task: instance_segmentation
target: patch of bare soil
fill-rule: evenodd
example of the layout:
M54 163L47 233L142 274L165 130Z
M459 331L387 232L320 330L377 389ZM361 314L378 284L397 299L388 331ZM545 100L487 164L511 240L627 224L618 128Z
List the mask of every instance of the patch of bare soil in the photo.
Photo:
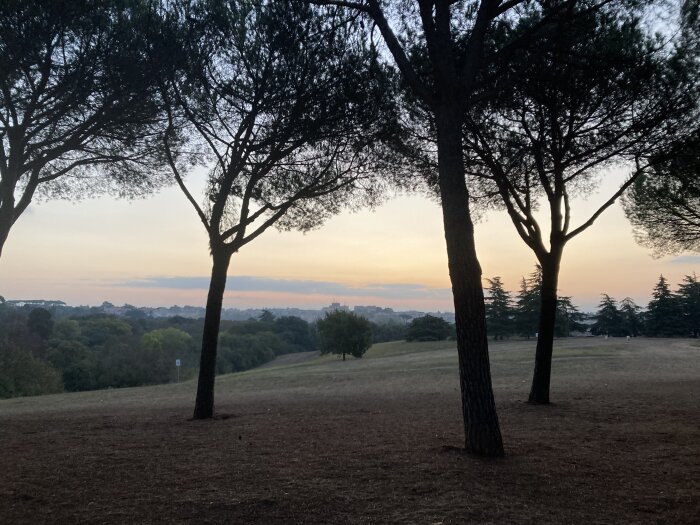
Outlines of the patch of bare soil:
M463 453L458 392L328 394L247 399L245 403L227 399L217 407L226 417L210 421L188 421L190 404L150 408L65 410L43 412L0 412L0 523L306 523L536 524L547 523L698 523L700 512L700 379L626 380L595 389L573 383L550 407L524 404L524 393L501 389L496 395L508 457L500 460L482 460Z

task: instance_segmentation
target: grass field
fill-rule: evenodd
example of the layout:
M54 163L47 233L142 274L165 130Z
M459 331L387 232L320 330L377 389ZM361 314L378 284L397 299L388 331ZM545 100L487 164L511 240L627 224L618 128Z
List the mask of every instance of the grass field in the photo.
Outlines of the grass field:
M581 338L556 341L551 407L526 405L535 341L496 342L491 346L492 376L508 456L502 460L483 460L462 454L463 438L454 343L387 343L374 346L363 359L343 361L334 356L300 355L260 369L217 378L217 420L189 421L196 385L192 382L151 387L56 395L0 401L0 523L653 523L698 523L700 515L700 349L696 341L686 340Z

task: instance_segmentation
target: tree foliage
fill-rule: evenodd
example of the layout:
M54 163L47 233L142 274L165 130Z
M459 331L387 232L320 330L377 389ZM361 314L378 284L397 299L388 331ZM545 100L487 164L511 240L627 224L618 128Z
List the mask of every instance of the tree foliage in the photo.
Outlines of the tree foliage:
M603 294L603 297L599 305L598 310L595 316L595 322L590 329L593 335L619 336L626 335L623 325L623 319L617 304L617 301L606 294Z
M637 181L623 200L625 212L633 227L637 241L641 244L650 248L658 255L700 250L700 128L697 123L700 116L700 4L695 0L686 0L682 3L680 37L678 45L680 68L692 80L687 92L695 101L694 107L689 110L680 124L690 123L695 132L689 136L676 137L670 145L654 157L653 170Z
M488 332L496 339L502 339L512 333L515 315L511 293L505 289L500 277L495 277L492 279L486 279L489 285L487 289L488 293L486 300L486 319Z
M686 335L683 325L683 316L680 302L675 294L671 291L667 281L662 274L652 292L652 299L648 305L645 317L646 334L664 337L669 337L681 335Z
M202 342L198 387L194 418L212 418L218 336L226 276L232 255L270 228L307 230L315 228L341 209L371 203L378 197L376 172L382 109L388 106L376 62L376 52L368 47L362 26L338 8L312 6L300 0L284 0L272 2L209 0L183 0L165 4L161 12L165 36L153 45L158 64L167 63L168 74L159 85L166 106L169 126L164 138L166 156L176 182L190 202L208 234L213 263ZM210 166L204 203L200 204L185 183L185 172L193 150ZM188 137L183 143L177 143L177 137Z
M657 157L651 173L638 179L624 197L623 202L625 213L633 227L636 240L641 244L652 249L656 255L679 253L685 251L700 251L700 131L693 139L683 142L669 152Z
M325 317L317 322L317 329L319 336L319 347L322 354L334 353L342 355L344 361L347 354L360 359L372 344L372 334L371 323L362 317L346 311L339 310L334 312L327 313Z
M679 137L688 136L687 112L695 102L689 88L694 80L681 65L680 55L647 30L643 22L649 3L629 0L606 2L582 0L575 2L532 2L523 7L526 16L511 19L494 35L492 45L498 48L502 40L510 41L515 33L531 35L537 28L548 28L538 32L529 45L517 46L507 60L494 62L486 72L501 78L504 88L491 97L487 91L469 113L464 125L466 168L474 183L506 209L520 237L533 251L543 270L535 368L529 400L535 403L548 403L553 341L559 304L557 297L559 271L565 244L591 226L603 212L611 206L638 177L649 171L655 155ZM614 165L625 166L630 176L596 209L580 222L573 221L572 196L594 190L602 173ZM546 222L541 225L536 212L540 204L546 205Z
M453 335L453 327L448 322L441 318L427 314L427 315L413 319L409 325L406 335L406 341L439 341L444 340Z
M13 225L40 191L47 196L78 197L98 190L127 195L151 189L163 180L157 176L159 163L153 145L159 110L145 59L145 36L148 32L148 3L137 0L5 0L0 5L0 179L0 254Z

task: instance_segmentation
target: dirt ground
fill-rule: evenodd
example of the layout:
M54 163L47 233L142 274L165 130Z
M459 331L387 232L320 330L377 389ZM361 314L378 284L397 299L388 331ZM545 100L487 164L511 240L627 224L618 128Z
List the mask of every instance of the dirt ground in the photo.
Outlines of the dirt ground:
M449 343L379 345L362 360L341 361L327 358L222 377L217 380L217 420L189 422L195 383L0 401L0 523L298 523L319 524L350 523L402 524L507 523L699 523L700 515L700 346L692 340L570 340L557 342L552 393L555 404L548 407L525 405L535 343L507 342L492 346L493 383L508 457L500 460L486 460L464 455L455 354Z

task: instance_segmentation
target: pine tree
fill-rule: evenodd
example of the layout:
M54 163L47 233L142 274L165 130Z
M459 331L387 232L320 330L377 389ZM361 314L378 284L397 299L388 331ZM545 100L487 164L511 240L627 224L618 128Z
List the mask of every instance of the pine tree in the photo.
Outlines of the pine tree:
M490 285L487 287L488 295L485 299L487 330L489 334L493 336L495 340L502 339L513 332L514 316L513 301L510 292L505 290L500 277L495 277L492 279L486 279Z
M540 308L541 272L541 267L537 264L535 271L526 279L522 278L519 292L516 299L515 322L516 332L520 335L529 338L536 334L538 325Z
M678 297L672 293L668 285L668 281L661 275L658 282L655 286L652 294L653 298L648 304L646 318L646 334L650 336L661 337L671 337L685 334L683 327L683 314L681 302Z
M683 324L687 334L691 334L697 338L700 334L700 283L694 272L693 275L686 275L679 287L677 294L681 304Z
M620 303L619 311L622 318L622 325L625 332L625 335L635 337L639 336L643 329L643 321L640 312L641 308L630 298L626 296Z
M582 322L586 317L572 302L570 296L564 296L558 298L555 326L555 337L569 337L572 332L581 331L585 331L586 327Z
M624 335L623 323L623 319L615 299L606 294L602 294L603 298L599 304L599 308L595 316L596 321L591 328L592 335L602 335L619 336Z

